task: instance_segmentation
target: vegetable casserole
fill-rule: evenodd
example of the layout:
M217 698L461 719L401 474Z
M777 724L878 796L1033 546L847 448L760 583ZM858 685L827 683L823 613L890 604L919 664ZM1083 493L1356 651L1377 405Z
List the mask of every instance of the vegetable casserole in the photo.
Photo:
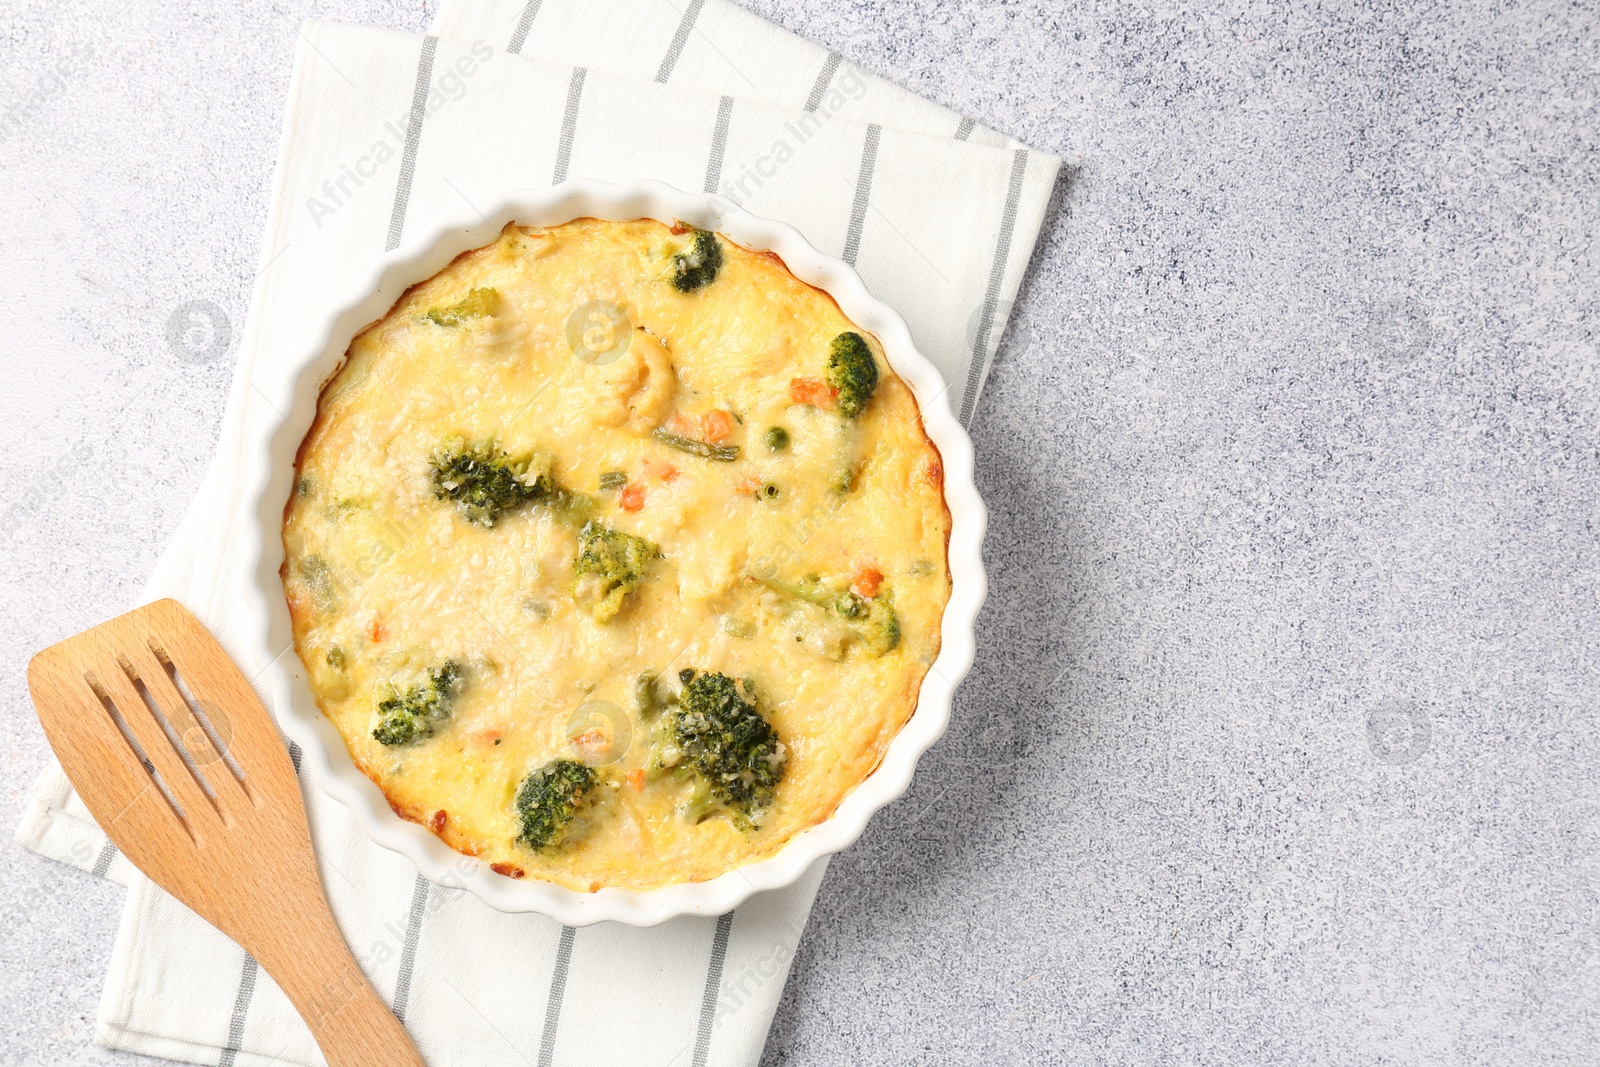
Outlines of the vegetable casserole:
M795 279L779 258L682 225L581 219L549 228L508 225L496 242L462 255L358 335L322 393L285 511L283 580L299 654L319 706L395 811L509 877L535 877L584 891L706 880L775 851L793 835L826 819L876 765L916 706L921 681L939 651L941 618L950 593L942 468L911 393L884 360L875 337L853 326L827 294Z

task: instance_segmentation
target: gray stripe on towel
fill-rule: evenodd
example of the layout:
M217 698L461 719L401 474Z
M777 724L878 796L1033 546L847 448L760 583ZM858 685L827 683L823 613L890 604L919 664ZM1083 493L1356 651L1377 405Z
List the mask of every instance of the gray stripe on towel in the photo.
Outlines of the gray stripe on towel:
M506 50L512 54L519 54L525 42L533 22L539 10L542 0L530 0L522 12Z
M1027 149L1018 149L1014 153L1009 185L996 248L969 367L969 373L959 415L964 426L969 424L978 392L984 376L989 338L995 320L1028 161Z
M108 839L102 847L90 872L95 876L103 878L107 875L109 868L117 853L116 846Z
M246 953L229 1026L227 1042L218 1060L218 1067L233 1067L241 1047L245 1024L256 983L259 968L253 957Z
M720 98L719 107L704 183L704 191L708 193L716 193L719 184L725 156L730 121L734 98L725 95Z
M415 170L415 164L426 107L438 37L426 36L422 42L414 87L412 103L394 203L385 247L386 251L395 249L400 243Z
M576 931L573 927L563 927L551 980L539 1053L538 1067L552 1067L563 999L568 976Z
M412 900L404 944L398 969L392 1008L395 1015L403 1023L406 1017L415 965L415 960L430 887L430 883L419 872L414 883Z
M655 79L656 83L667 83L682 53L705 0L690 0L667 51L662 61Z
M881 130L881 126L872 123L867 129L855 191L854 200L844 248L841 258L852 266L856 263L871 191L871 186Z
M811 90L804 108L805 112L816 112L820 106L842 60L842 56L836 52L830 52L827 57Z
M708 1057L734 914L730 912L718 917L709 961L695 1048L691 1067L705 1067Z
M574 67L570 80L562 127L552 179L552 184L559 184L567 179L571 153L576 130L583 87L586 76L586 67Z
M968 139L976 126L975 120L969 117L962 117L955 135L955 139L959 141L964 141Z

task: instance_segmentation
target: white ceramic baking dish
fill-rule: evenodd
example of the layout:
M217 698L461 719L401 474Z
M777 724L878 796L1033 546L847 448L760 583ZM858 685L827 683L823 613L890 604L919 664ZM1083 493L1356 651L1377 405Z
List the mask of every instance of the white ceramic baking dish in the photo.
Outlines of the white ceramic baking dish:
M655 181L621 184L573 181L548 189L515 191L488 210L409 237L355 285L317 333L321 340L299 358L277 424L261 429L251 493L260 548L249 588L266 650L284 651L291 643L291 622L280 580L282 515L291 490L297 447L312 422L321 385L336 371L353 336L386 313L410 286L437 273L462 252L492 242L507 222L550 226L579 218L680 220L721 234L744 247L777 253L797 278L829 292L849 319L877 336L888 361L917 397L927 433L942 454L946 495L952 519L949 555L953 591L942 621L942 649L923 682L917 708L873 773L846 797L830 819L791 838L778 852L707 881L636 892L609 888L587 894L535 879L513 879L451 849L425 828L395 816L380 790L353 763L339 734L316 706L299 658L286 650L265 678L283 730L304 749L304 766L327 793L347 807L371 840L410 859L425 877L441 885L468 889L490 905L506 912L539 912L572 927L608 920L647 927L684 914L713 915L728 912L755 893L791 885L818 859L855 843L874 812L905 793L918 759L946 729L954 690L972 664L974 625L987 586L980 556L987 514L975 486L972 444L948 405L948 390L938 371L916 348L903 318L873 297L852 267L813 248L793 227L750 214L718 196L687 193Z

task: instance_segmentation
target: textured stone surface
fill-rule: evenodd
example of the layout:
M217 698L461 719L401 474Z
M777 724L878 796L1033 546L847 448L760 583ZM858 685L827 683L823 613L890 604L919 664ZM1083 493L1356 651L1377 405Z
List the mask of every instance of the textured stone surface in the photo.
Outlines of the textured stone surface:
M1587 5L1332 5L1291 14L1255 4L1212 13L1177 4L1020 4L746 0L757 11L931 97L1065 157L1070 165L973 431L992 520L978 663L915 784L829 872L769 1043L767 1063L1592 1063L1600 1058L1595 700L1600 468L1595 231L1600 228L1599 14ZM429 12L410 3L130 5L109 16L80 0L0 13L0 113L19 115L0 144L0 276L15 303L0 363L0 509L4 558L4 826L47 753L21 687L28 652L130 604L197 484L214 442L233 352L196 364L166 343L167 319L188 300L212 300L238 332L253 271L296 24L313 14L418 30ZM1 1062L133 1062L86 1045L122 892L5 846L0 855ZM39 91L39 78L64 55L74 72Z

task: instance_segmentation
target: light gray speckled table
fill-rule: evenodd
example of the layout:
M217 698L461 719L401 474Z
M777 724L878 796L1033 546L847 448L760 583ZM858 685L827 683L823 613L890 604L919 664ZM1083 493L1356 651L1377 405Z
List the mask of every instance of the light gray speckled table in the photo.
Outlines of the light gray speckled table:
M1592 1063L1600 1061L1600 741L1596 735L1600 418L1595 231L1600 228L1600 9L1582 4L1328 4L1313 12L1144 5L815 0L801 8L750 0L757 11L947 105L1067 158L1069 167L973 432L993 521L987 548L992 584L976 667L913 789L832 865L767 1048L777 1063ZM238 329L246 307L297 23L312 15L421 30L429 5L368 2L127 6L32 1L0 12L0 279L8 306L0 363L0 550L5 554L2 824L9 829L47 750L22 688L30 651L131 604L209 460L234 353L196 364L168 348L166 321L186 300L214 300ZM0 853L0 1063L132 1063L88 1044L122 891L7 846Z

